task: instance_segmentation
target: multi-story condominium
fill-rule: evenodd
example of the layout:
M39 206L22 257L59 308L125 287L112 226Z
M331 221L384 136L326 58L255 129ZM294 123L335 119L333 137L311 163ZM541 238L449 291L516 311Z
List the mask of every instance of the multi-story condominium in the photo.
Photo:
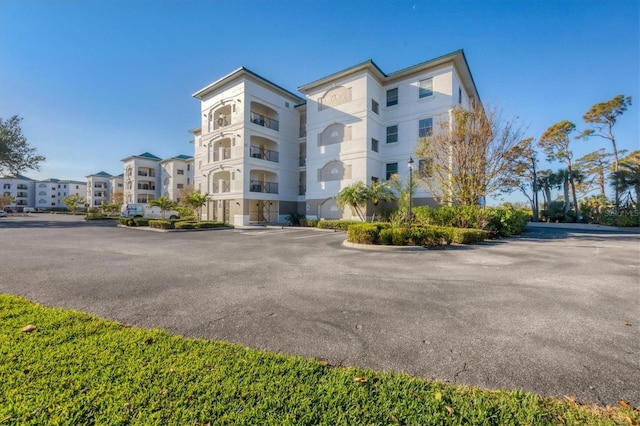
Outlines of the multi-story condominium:
M192 156L181 155L160 161L161 170L162 194L168 198L177 202L193 188L194 178L194 160Z
M87 190L87 182L51 178L51 179L37 181L35 185L35 208L39 210L66 209L67 207L61 200L70 195L79 195L86 200Z
M243 67L210 84L192 95L201 101L202 127L191 131L195 137L195 187L210 195L211 201L203 213L204 218L228 221L236 225L265 222L284 222L284 217L291 212L305 213L308 218L352 218L350 209L341 210L336 206L335 196L342 188L359 181L369 184L373 181L389 179L393 174L409 176L409 159L414 155L419 138L429 135L438 119L444 117L456 106L467 107L479 97L463 51L452 53L387 75L372 61L367 61L300 87L305 100ZM434 196L421 190L413 200L418 204L435 204Z
M193 130L196 161L195 188L210 195L211 200L203 211L203 216L208 219L221 220L243 226L252 222L283 222L283 216L298 209L299 165L299 141L300 115L295 106L304 102L302 98L242 67L203 88L193 95L201 101L201 128Z
M419 139L429 135L439 119L449 119L449 113L456 106L466 108L479 97L463 51L458 51L387 75L371 60L362 63L305 85L298 89L306 95L307 170L305 210L309 217L330 218L352 217L350 209L344 212L337 207L335 196L345 186L360 181L368 185L373 181L388 180L394 173L406 178L409 174L409 161L414 156ZM437 204L433 196L420 188L414 198L415 204ZM417 160L414 169L421 167Z
M3 197L12 197L12 203L6 205L5 208L18 209L22 209L26 207L34 208L34 197L36 181L27 177L20 175L15 176L8 176L0 177L0 195Z
M108 173L102 171L88 176L87 177L87 191L86 198L88 206L95 208L105 204L112 204L117 199L116 194L120 193L122 194L124 189L123 180L123 175L114 176Z
M146 152L141 154L128 157L122 160L124 164L124 202L133 203L147 203L164 195L176 201L180 198L177 192L193 182L193 157L182 155L164 160L152 154Z

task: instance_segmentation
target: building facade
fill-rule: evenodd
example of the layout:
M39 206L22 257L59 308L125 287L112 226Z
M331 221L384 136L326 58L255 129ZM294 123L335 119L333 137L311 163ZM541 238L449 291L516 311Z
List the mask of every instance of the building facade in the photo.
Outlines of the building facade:
M281 222L291 212L303 213L309 218L339 219L352 217L351 209L339 209L334 198L340 190L353 183L360 181L366 184L389 179L393 174L409 176L409 158L414 156L419 139L429 135L438 120L449 119L450 111L457 106L465 108L478 99L478 93L462 50L387 75L372 61L367 61L300 87L302 98L243 67L210 84L193 95L201 103L201 128L194 129L195 187L210 196L211 200L203 212L203 218L226 221L236 225ZM418 204L436 204L433 194L420 190L413 199Z
M127 203L147 203L162 196L166 196L174 201L179 201L180 191L186 189L193 181L193 156L182 155L164 160L152 154L146 152L141 154L128 157L122 160L124 166L123 185L124 183L123 200Z
M20 175L15 176L8 176L0 177L0 195L3 197L10 197L13 201L5 206L7 208L13 210L28 208L33 208L35 205L35 191L36 181L27 177Z
M115 176L103 171L94 174L86 176L87 180L87 189L86 200L90 208L97 208L103 205L117 203L122 201L124 188L123 181L123 174Z
M35 209L40 211L47 210L67 209L67 206L61 201L66 197L70 195L78 195L86 200L87 190L87 182L51 178L51 179L36 181L35 186ZM77 207L84 208L84 204Z

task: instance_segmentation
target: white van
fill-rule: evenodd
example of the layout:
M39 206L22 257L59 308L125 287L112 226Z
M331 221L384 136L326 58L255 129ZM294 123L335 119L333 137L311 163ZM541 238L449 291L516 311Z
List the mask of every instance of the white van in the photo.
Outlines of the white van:
M143 217L153 219L162 219L162 211L160 207L154 206L153 207L143 203L124 203L121 208L120 216L124 218L130 218ZM179 218L179 212L172 210L166 210L164 213L164 219L175 219Z

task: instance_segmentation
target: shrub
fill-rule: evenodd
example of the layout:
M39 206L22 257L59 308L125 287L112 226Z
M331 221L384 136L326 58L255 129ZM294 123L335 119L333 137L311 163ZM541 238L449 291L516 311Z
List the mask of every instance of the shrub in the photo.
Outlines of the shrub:
M344 220L320 220L316 226L321 229L333 229L337 230L346 231L350 225L359 224L364 223L360 221Z
M475 229L451 228L453 230L452 235L452 242L458 244L473 244L482 242L488 238L488 234L485 230Z
M354 243L363 244L375 244L378 242L380 230L381 228L378 223L368 223L358 222L349 226L347 230L347 240Z
M128 219L123 217L119 217L118 220L119 224L126 226L127 224Z
M135 226L143 227L145 226L149 226L149 223L150 219L148 218L134 218L133 221L135 222Z
M213 228L228 227L231 226L222 222L214 221L201 221L197 226L197 228Z
M318 226L319 220L315 219L305 219L301 220L301 225L303 220L304 220L306 224L301 226L316 227Z
M290 224L291 225L296 226L300 226L301 224L301 220L305 219L305 215L297 212L290 212L285 218Z
M196 228L198 224L196 222L192 221L178 221L174 223L174 229L194 229Z
M150 228L159 229L173 229L174 224L172 221L168 220L150 220L149 222L149 226Z
M500 208L476 206L442 206L437 209L424 206L419 206L414 209L415 222L421 226L435 225L447 227L475 229L480 229L488 232L490 236L499 237L515 235L523 232L530 217L530 213L525 210L520 210L509 207Z

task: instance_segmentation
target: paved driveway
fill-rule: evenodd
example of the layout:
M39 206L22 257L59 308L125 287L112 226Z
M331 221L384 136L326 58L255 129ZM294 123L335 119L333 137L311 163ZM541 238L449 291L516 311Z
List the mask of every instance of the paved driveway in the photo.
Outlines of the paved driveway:
M342 247L345 234L298 228L213 231L185 233L159 233L117 228L114 224L84 223L78 218L53 215L33 215L29 217L0 218L0 292L20 295L45 304L75 309L141 327L160 327L183 335L226 340L261 349L320 358L330 363L409 372L423 377L490 388L525 389L552 396L575 395L582 401L614 405L621 399L640 406L640 236L636 234L609 234L584 230L536 229L520 237L468 247L406 252L370 252Z

